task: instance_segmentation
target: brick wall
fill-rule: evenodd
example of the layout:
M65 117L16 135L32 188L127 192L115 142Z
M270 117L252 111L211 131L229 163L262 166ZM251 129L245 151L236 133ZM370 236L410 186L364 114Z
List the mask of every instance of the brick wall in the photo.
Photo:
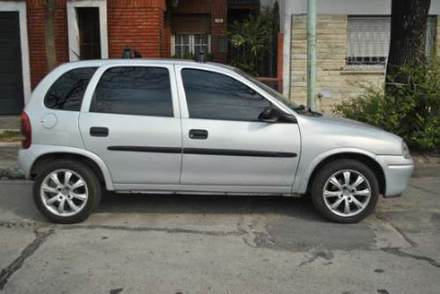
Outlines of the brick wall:
M123 49L128 47L136 50L144 57L161 57L161 33L164 20L165 0L108 0L107 6L108 22L109 58L117 58L121 56Z
M319 15L317 26L317 93L324 93L330 97L320 99L321 111L330 112L335 104L339 103L344 100L361 94L363 90L360 84L367 84L382 85L384 81L384 71L358 70L351 70L345 66L346 49L347 39L347 16ZM294 15L292 19L291 64L290 99L301 104L306 104L307 92L307 48L306 15Z
M45 30L45 20L47 16L47 11L45 8L45 0L27 0L27 15L28 35L30 55L31 79L31 86L35 87L48 71L46 59ZM66 5L65 0L56 0L56 8L54 16L54 27L56 55L58 64L63 63L68 61L67 21L66 12Z
M109 58L119 58L124 48L130 47L139 51L143 57L159 57L163 56L168 57L164 52L169 52L169 35L163 27L164 23L165 0L108 0L107 3L109 54ZM34 88L38 83L48 72L45 39L45 21L47 17L46 0L27 0L28 34L29 41L31 76L31 84ZM56 55L56 59L58 64L69 62L67 21L66 0L56 0L56 9L54 15L54 27Z
M211 13L211 36L213 60L217 62L226 63L226 52L222 52L219 50L220 42L222 39L226 38L227 28L227 4L226 0L212 0ZM217 18L223 18L223 23L216 23L215 20Z

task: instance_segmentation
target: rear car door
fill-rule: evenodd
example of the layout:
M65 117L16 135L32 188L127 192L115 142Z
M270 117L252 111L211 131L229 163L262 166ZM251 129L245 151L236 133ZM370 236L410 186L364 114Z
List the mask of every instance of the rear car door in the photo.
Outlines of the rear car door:
M202 185L207 190L218 190L224 192L249 192L290 193L298 162L298 156L300 152L300 136L297 124L284 122L270 123L259 121L258 116L266 108L271 105L275 107L271 101L264 97L262 91L239 77L219 71L177 66L176 71L178 76L179 92L183 102L181 106L182 112L183 154L181 183L185 185Z
M87 91L79 121L81 133L86 149L100 156L109 168L116 189L143 189L145 184L153 185L174 184L179 183L181 162L181 125L174 78L174 70L172 65L152 64L144 65L137 64L133 65L113 65L100 68L92 80Z

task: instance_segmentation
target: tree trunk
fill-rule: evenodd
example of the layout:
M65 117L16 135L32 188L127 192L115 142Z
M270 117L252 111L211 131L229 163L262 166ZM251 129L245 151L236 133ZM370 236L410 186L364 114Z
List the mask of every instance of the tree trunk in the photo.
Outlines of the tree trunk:
M54 18L56 6L56 0L46 0L46 4L45 33L45 39L46 55L48 71L52 70L57 64L56 49L55 43L54 22Z
M388 60L386 76L386 89L387 93L391 94L396 84L406 83L408 79L406 75L399 72L399 69L403 66L411 66L425 62L425 50L426 36L428 16L431 0L392 0L391 32L390 49Z

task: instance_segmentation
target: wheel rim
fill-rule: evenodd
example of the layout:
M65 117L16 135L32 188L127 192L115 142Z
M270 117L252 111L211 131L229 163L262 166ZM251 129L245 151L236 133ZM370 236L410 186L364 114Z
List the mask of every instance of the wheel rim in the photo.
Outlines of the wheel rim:
M80 212L86 205L88 198L88 189L86 181L77 172L67 169L60 169L52 172L46 176L41 185L40 194L42 202L45 208L55 215L65 217L74 215Z
M359 172L354 170L342 170L335 173L328 178L324 186L323 193L324 202L329 210L336 215L344 217L350 217L358 214L365 210L371 198L371 187L367 178Z

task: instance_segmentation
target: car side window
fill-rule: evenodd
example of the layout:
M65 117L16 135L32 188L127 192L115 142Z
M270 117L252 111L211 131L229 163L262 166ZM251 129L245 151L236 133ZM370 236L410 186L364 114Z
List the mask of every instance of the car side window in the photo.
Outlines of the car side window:
M259 114L267 107L271 105L271 103L255 91L244 84L228 76L221 74L204 70L192 69L182 69L182 78L185 91L189 114L190 118L221 120L246 121L258 121Z
M67 110L72 111L80 111L82 100L87 87L91 79L97 68L95 67L85 67L83 68L79 68L73 69L65 73L54 82L46 94L44 100L45 106L51 109Z
M173 117L172 97L170 83L170 77L168 69L159 67L147 67L133 66L131 67L114 67L105 71L97 85L92 103L90 109L91 112L154 116Z

